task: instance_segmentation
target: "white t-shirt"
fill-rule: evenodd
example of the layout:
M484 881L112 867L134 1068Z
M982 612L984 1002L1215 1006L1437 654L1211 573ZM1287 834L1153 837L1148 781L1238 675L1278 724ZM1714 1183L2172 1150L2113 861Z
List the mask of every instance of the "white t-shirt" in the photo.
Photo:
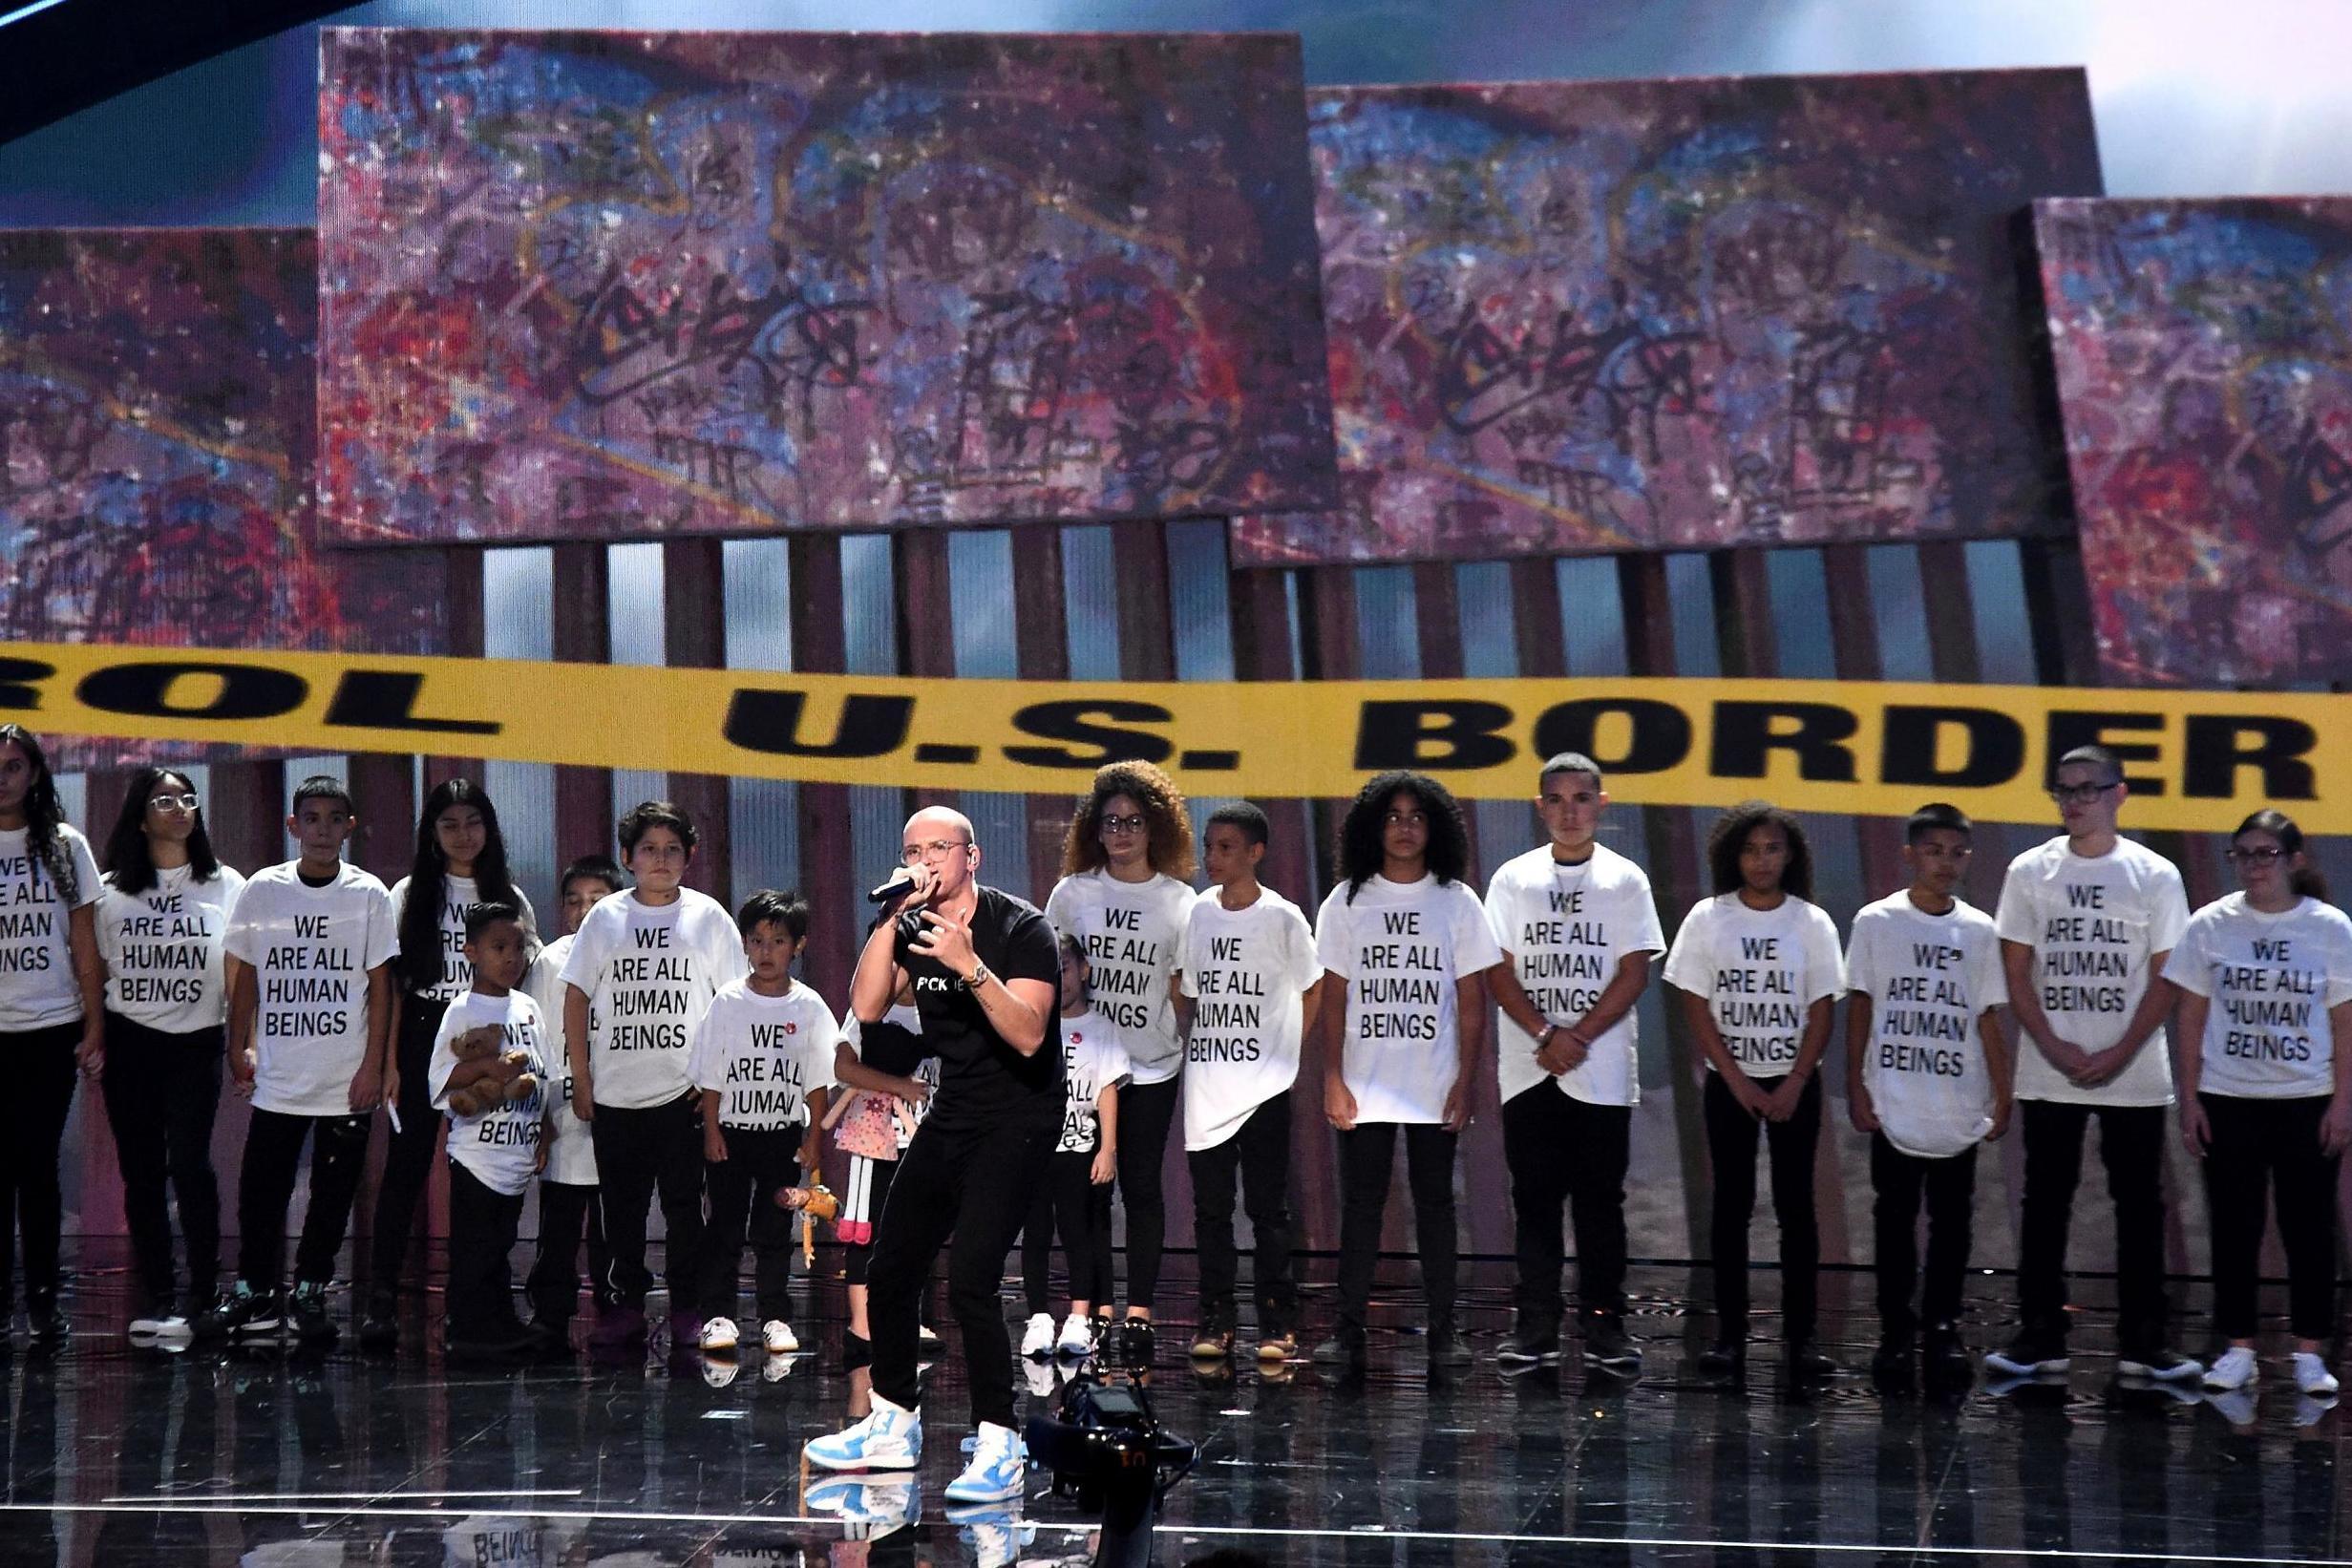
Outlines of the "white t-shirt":
M2328 1010L2352 999L2352 919L2332 905L2305 897L2289 910L2267 914L2248 906L2241 891L2209 904L2193 916L2162 972L2165 979L2210 1001L2201 1047L2200 1091L2253 1099L2332 1095L2334 1038Z
M892 1110L898 1149L902 1152L911 1144L915 1133L930 1110L929 1098L915 1102L892 1097ZM882 1021L899 1027L919 1037L922 1033L920 1010L912 1005L892 1006ZM937 1056L923 1056L912 1076L935 1094L939 1087L941 1063ZM861 1022L852 1013L841 1021L841 1038L862 1061Z
M599 1185L590 1128L579 1119L572 1105L573 1075L563 1039L564 986L561 974L571 950L573 936L565 934L540 950L530 967L526 987L540 1008L546 1033L552 1104L546 1123L547 1157L541 1174L546 1180L575 1186ZM590 1010L593 1030L594 1004L591 1000Z
M2066 837L2057 837L2015 858L2007 870L1995 917L1999 937L2033 947L2033 982L2052 1031L2087 1052L2099 1052L2121 1040L2146 990L2152 955L2172 950L2185 933L2188 912L2181 878L2172 863L2135 841L2123 839L2107 856L2084 857L2070 852ZM2123 1072L2106 1085L2084 1089L2071 1083L2020 1028L2016 1098L2070 1103L2142 1106L2170 1104L2173 1097L2167 1031L2160 1025Z
M1099 1132L1098 1098L1103 1089L1129 1082L1131 1068L1119 1032L1102 1014L1091 1010L1083 1015L1063 1018L1062 1042L1067 1106L1056 1153L1090 1153L1096 1149Z
M450 1157L491 1190L510 1197L525 1193L536 1172L538 1149L542 1136L548 1089L547 1035L540 1006L528 993L518 988L499 998L468 991L450 1003L437 1030L427 1077L433 1103L449 1116L447 1146ZM540 1079L540 1090L521 1101L504 1102L477 1115L463 1115L447 1106L446 1086L456 1065L453 1043L470 1029L494 1025L501 1028L505 1039L498 1051L524 1050L533 1058L529 1070Z
M1074 936L1084 944L1091 969L1090 1004L1094 1012L1117 1028L1134 1069L1134 1083L1146 1086L1174 1079L1182 1068L1182 1049L1170 982L1185 964L1184 928L1195 893L1187 884L1161 874L1140 883L1120 882L1103 869L1066 878L1054 887L1044 912L1059 936Z
M57 831L76 872L76 896L70 905L62 898L46 865L38 864L28 852L29 828L0 831L0 1032L24 1032L78 1021L84 1010L68 946L71 909L96 903L102 895L101 879L86 837L69 824L60 824Z
M740 1130L773 1131L809 1122L807 1093L831 1083L838 1027L825 1001L812 988L794 981L782 997L766 997L751 989L748 979L730 983L713 997L699 1025L689 1065L694 1087L721 1093L720 1125Z
M1458 881L1439 883L1433 874L1404 885L1376 875L1364 882L1350 904L1344 881L1325 898L1316 921L1317 955L1322 967L1347 980L1342 1077L1357 1102L1358 1122L1436 1123L1459 1071L1458 982L1498 964L1502 959L1475 893ZM1326 997L1324 1006L1343 1004Z
M1558 863L1548 844L1513 858L1497 869L1490 883L1484 905L1494 936L1514 962L1515 976L1536 1009L1550 1023L1570 1026L1591 1009L1627 957L1638 953L1662 954L1666 950L1650 884L1641 866L1597 841L1588 859L1574 865ZM1535 1063L1539 1043L1505 1014L1499 1016L1497 1037L1499 1093L1504 1102L1549 1080L1573 1098L1595 1104L1628 1107L1640 1101L1636 1012L1631 1008L1592 1043L1579 1067L1556 1078Z
M593 907L577 933L561 978L591 1000L591 1079L595 1104L637 1110L666 1104L690 1089L689 1055L695 1028L717 990L749 972L740 937L732 921L718 902L692 889L681 889L675 902L646 906L632 889L610 895Z
M138 896L117 891L110 873L96 917L98 948L107 971L105 1006L110 1012L159 1031L182 1035L220 1026L224 1019L223 947L230 914L245 881L242 874L223 864L216 877L198 881L190 866L159 869L156 884Z
M1887 1138L1898 1151L1933 1159L1959 1155L1991 1132L1994 1086L1980 1033L1982 1013L2007 1001L1999 940L1989 916L1960 899L1942 916L1927 913L1903 890L1864 907L1854 918L1847 964L1847 988L1871 998L1873 1036L1869 1042L1848 1041L1848 1049L1863 1049L1862 1076Z
M274 1112L312 1116L350 1115L349 1089L367 1053L369 1027L369 972L388 963L396 941L389 893L381 881L360 868L341 862L334 881L316 889L301 880L295 860L258 870L243 888L230 915L224 951L254 968L258 1002L252 1039L258 1061L252 1104Z
M1197 897L1186 921L1183 989L1196 1003L1183 1076L1184 1146L1189 1153L1216 1147L1235 1135L1258 1107L1292 1087L1301 1068L1303 995L1323 975L1311 930L1296 905L1268 888L1241 911L1226 911L1214 888Z
M1736 891L1701 901L1690 911L1676 935L1663 970L1665 981L1681 989L1706 998L1725 1045L1743 1071L1752 1078L1778 1078L1791 1071L1798 1058L1811 1005L1844 989L1843 964L1836 929L1828 914L1808 901L1789 895L1775 908L1760 912L1747 905Z
M464 954L464 912L480 899L477 879L446 876L439 925L442 953L441 980L438 985L412 989L411 993L445 1003L467 992L473 985L473 965ZM527 944L537 945L536 916L526 896L517 886L513 897L519 909ZM404 877L391 886L396 923L403 915L412 879ZM560 1015L550 1015L551 1034L560 1031Z

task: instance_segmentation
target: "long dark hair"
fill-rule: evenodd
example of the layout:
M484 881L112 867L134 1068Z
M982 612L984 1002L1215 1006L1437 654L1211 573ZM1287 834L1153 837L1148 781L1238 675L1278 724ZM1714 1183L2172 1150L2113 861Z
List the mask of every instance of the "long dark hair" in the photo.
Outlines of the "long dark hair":
M2277 838L2284 856L2291 858L2304 850L2304 836L2299 825L2282 813L2273 809L2261 809L2248 816L2233 832L2231 838L2234 848L2237 839L2250 832L2266 833ZM2318 869L2307 862L2301 868L2291 870L2289 879L2290 891L2298 896L2324 901L2328 897L2327 883Z
M1108 859L1100 839L1101 819L1108 801L1123 794L1136 801L1147 822L1147 860L1154 872L1188 881L1195 869L1194 836L1185 797L1172 779L1159 768L1148 762L1130 760L1107 764L1096 771L1090 795L1080 804L1065 833L1060 875L1067 877L1101 869Z
M139 769L131 781L106 845L105 868L112 876L115 889L128 895L140 895L157 885L159 879L144 824L149 802L168 779L177 781L181 789L193 794L193 782L185 773L152 765ZM193 828L187 842L190 869L196 881L209 881L220 876L221 865L211 845L201 804L193 812Z
M1346 902L1351 903L1364 882L1382 871L1386 858L1383 840L1383 820L1390 800L1399 793L1413 795L1430 820L1426 863L1440 884L1459 880L1468 873L1469 837L1461 808L1449 790L1436 779L1412 771L1398 770L1378 773L1362 788L1348 809L1341 828L1339 849L1341 878L1346 882Z
M1735 893L1746 884L1740 867L1741 852L1750 832L1760 825L1776 825L1785 833L1790 854L1779 883L1784 892L1810 902L1812 898L1812 867L1808 840L1800 824L1790 813L1768 802L1753 799L1729 808L1710 831L1706 851L1714 894Z
M29 857L43 867L69 908L83 901L76 869L62 834L63 810L46 754L36 738L20 725L11 722L0 725L0 744L12 743L22 749L35 773L25 797Z
M448 861L437 840L435 826L438 816L456 804L477 807L484 824L484 845L473 867L478 901L522 905L510 875L500 828L490 796L473 781L460 777L445 781L428 794L419 819L416 847L400 919L400 951L393 964L401 985L412 993L427 991L446 979L439 920L447 893Z

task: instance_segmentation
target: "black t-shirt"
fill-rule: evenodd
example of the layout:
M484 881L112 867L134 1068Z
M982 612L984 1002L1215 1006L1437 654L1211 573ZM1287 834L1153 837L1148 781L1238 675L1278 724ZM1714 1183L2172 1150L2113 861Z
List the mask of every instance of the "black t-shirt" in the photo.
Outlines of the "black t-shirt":
M992 887L980 886L970 937L974 953L1001 981L1042 980L1052 989L1041 1049L1026 1056L1006 1043L987 1020L980 1001L955 971L909 946L924 928L920 910L900 916L896 924L895 961L913 980L925 1051L942 1058L941 1081L925 1125L964 1126L1014 1116L1059 1124L1064 1097L1058 1002L1059 958L1053 930L1036 907Z

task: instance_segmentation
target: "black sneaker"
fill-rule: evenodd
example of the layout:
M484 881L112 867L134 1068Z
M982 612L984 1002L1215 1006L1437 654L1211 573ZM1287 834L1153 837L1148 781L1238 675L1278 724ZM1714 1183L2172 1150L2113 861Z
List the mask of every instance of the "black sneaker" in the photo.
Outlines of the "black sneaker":
M1944 1324L1932 1326L1925 1331L1922 1342L1922 1367L1928 1376L1940 1382L1966 1381L1972 1373L1972 1359L1956 1324Z
M1875 1384L1908 1387L1916 1376L1917 1361L1913 1347L1908 1339L1890 1338L1879 1345L1871 1361L1871 1373Z
M61 1345L70 1337L71 1327L68 1317L60 1302L54 1296L27 1298L28 1324L32 1340L35 1346L53 1347Z
M1625 1333L1621 1320L1615 1313L1589 1313L1583 1319L1583 1358L1588 1363L1620 1370L1638 1369L1642 1364L1642 1353Z
M1834 1375L1839 1369L1837 1363L1818 1349L1810 1340L1789 1341L1784 1357L1784 1370L1791 1383L1817 1380Z
M1428 1358L1433 1366L1455 1367L1471 1366L1474 1359L1474 1354L1468 1339L1456 1329L1449 1320L1431 1323L1428 1332ZM1557 1344L1554 1352L1557 1357Z
M1120 1323L1116 1331L1115 1359L1118 1365L1129 1369L1148 1369L1155 1362L1157 1339L1153 1324L1149 1319L1128 1317Z
M396 1349L398 1341L396 1315L396 1300L389 1294L371 1291L355 1332L359 1346L365 1351L385 1352Z
M1713 1344L1697 1358L1697 1368L1701 1375L1708 1378L1723 1379L1738 1376L1745 1371L1746 1350L1744 1340L1723 1339Z
M283 1323L276 1293L256 1293L248 1282L241 1281L223 1290L214 1303L199 1316L192 1327L199 1339L256 1339L277 1334Z
M1204 1318L1190 1347L1191 1356L1197 1360L1224 1360L1230 1358L1235 1346L1236 1332L1232 1324L1216 1314Z
M1560 1336L1557 1319L1523 1314L1515 1326L1514 1334L1496 1352L1496 1361L1515 1365L1539 1364L1557 1360L1560 1354Z
M2051 1332L2028 1327L2022 1330L2007 1347L1988 1353L1984 1358L1984 1365L1993 1371L2010 1378L2028 1378L2048 1374L2063 1374L2069 1369L2070 1360L2064 1337Z
M320 1346L330 1345L338 1338L339 1330L328 1313L325 1283L313 1281L297 1282L289 1298L286 1318L296 1341L304 1346Z
M1342 1326L1330 1337L1315 1346L1310 1357L1317 1365L1352 1371L1364 1370L1367 1361L1367 1337L1361 1328Z
M2189 1382L2201 1378L2204 1368L2202 1364L2169 1347L2124 1348L2119 1354L2116 1366L2117 1375L2134 1378L2146 1378L2164 1383Z
M448 1338L445 1346L446 1354L454 1360L480 1362L503 1362L519 1360L533 1353L540 1342L527 1325L516 1323L509 1325L498 1325L485 1330Z

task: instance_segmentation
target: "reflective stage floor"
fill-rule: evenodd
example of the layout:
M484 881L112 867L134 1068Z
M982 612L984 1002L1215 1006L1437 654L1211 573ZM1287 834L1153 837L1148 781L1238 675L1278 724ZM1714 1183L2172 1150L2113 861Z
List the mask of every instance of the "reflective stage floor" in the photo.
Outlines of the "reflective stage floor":
M1875 1390L1865 1370L1875 1331L1866 1276L1826 1277L1827 1346L1850 1369L1812 1393L1780 1387L1777 1345L1757 1343L1744 1388L1712 1387L1689 1371L1709 1324L1683 1305L1705 1288L1684 1269L1637 1269L1632 1330L1647 1355L1642 1376L1623 1381L1567 1366L1506 1377L1490 1359L1508 1326L1507 1264L1470 1267L1474 1368L1432 1376L1411 1333L1375 1325L1371 1373L1351 1386L1306 1366L1203 1376L1186 1358L1189 1261L1173 1260L1169 1325L1150 1390L1164 1424L1203 1446L1198 1469L1168 1494L1155 1541L1158 1561L1408 1563L1848 1564L2165 1560L2211 1563L2352 1561L2345 1414L2299 1397L2276 1360L2253 1401L2231 1404L2115 1382L2102 1282L2088 1282L2069 1383L1935 1393ZM411 1344L397 1358L259 1350L169 1353L126 1345L120 1276L97 1276L74 1302L77 1334L61 1353L33 1352L19 1334L0 1374L7 1468L0 1560L10 1564L507 1564L940 1563L1088 1560L1090 1517L1035 1473L1018 1508L951 1516L939 1497L957 1469L967 1402L951 1346L926 1394L927 1454L910 1485L828 1485L801 1471L800 1442L842 1423L858 1387L839 1367L838 1285L799 1331L816 1350L773 1361L748 1348L730 1368L654 1338L645 1354L491 1371L456 1367ZM1972 1345L1990 1344L2005 1320L2008 1282L1982 1278L1969 1325ZM1382 1319L1407 1324L1409 1265L1397 1265ZM1759 1274L1759 1332L1772 1330L1769 1272ZM1310 1324L1327 1322L1328 1290L1311 1294ZM438 1316L437 1291L410 1309Z

